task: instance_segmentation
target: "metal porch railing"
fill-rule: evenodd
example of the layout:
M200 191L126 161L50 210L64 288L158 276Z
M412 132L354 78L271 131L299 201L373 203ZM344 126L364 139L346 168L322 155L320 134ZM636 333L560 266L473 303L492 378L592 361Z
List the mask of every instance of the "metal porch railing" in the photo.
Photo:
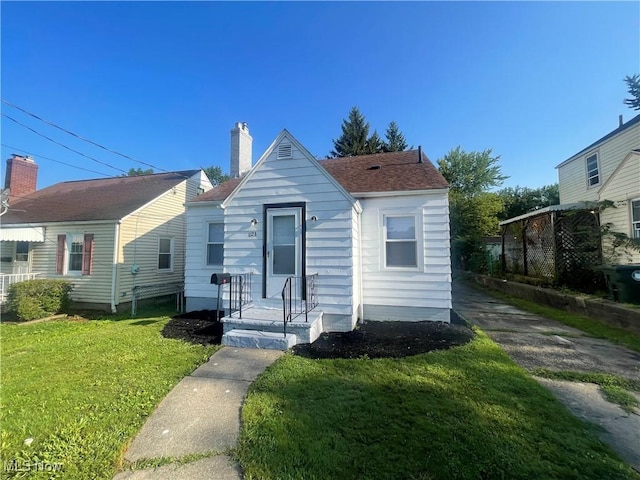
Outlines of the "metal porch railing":
M287 323L303 314L305 315L305 322L308 322L308 313L318 306L317 289L317 285L318 273L312 275L297 277L293 276L286 279L282 292L284 335L286 336Z
M0 274L0 304L5 304L7 300L8 291L10 284L18 283L23 281L32 280L38 277L42 273L27 273L5 274Z
M229 286L229 315L235 312L239 312L239 318L242 319L242 311L243 307L251 304L253 300L252 293L252 274L250 273L231 275L231 280Z

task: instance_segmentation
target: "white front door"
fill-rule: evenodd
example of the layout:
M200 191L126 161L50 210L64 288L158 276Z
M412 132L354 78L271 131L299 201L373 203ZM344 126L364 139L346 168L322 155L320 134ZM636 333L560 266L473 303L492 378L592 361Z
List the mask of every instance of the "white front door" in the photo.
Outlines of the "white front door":
M296 207L292 208L267 208L266 263L266 298L279 297L285 282L289 276L302 276L302 208Z
M29 242L17 241L15 247L15 253L14 260L12 268L12 273L17 274L30 273L29 250Z

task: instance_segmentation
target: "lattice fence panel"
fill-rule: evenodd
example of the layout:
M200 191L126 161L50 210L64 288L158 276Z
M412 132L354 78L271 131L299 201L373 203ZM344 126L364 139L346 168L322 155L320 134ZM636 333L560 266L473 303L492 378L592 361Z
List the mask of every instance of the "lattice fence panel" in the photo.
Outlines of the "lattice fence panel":
M585 291L591 291L605 287L603 274L594 268L602 263L601 240L598 223L598 218L591 211L574 211L558 212L555 223L556 263L557 275L557 283Z
M503 226L504 258L505 271L508 273L519 274L524 274L523 257L522 229L520 222L515 222Z
M546 213L529 219L525 222L527 273L528 276L539 278L554 279L555 275L554 252L554 239L553 226L550 213Z

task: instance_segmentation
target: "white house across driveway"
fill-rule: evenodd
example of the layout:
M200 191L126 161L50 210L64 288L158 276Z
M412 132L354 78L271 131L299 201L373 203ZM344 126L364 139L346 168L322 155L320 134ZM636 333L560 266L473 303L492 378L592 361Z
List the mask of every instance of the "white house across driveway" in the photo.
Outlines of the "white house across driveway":
M187 203L187 234L185 292L188 311L216 308L217 288L210 280L213 273L249 274L251 298L255 306L273 310L282 309L282 291L287 279L293 279L293 297L306 295L307 283L294 280L313 277L321 324L319 331L351 331L359 320L449 321L451 302L451 280L448 201L448 183L420 149L353 157L318 160L287 130L283 130L255 164L251 166L251 138L246 124L239 124L231 131L232 145L231 171L240 175Z

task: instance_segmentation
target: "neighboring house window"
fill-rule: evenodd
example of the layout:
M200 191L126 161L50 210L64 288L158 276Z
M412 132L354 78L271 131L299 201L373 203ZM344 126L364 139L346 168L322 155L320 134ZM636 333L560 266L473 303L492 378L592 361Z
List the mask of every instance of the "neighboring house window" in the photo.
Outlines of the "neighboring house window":
M224 223L208 223L207 252L207 265L223 265L223 252L224 230Z
M632 234L633 238L640 239L640 199L631 200L632 229Z
M587 182L589 187L596 185L600 183L599 169L598 160L598 156L596 152L586 158L587 178Z
M200 195L204 193L205 191L206 190L202 187L197 187L197 195Z
M173 255L174 239L167 237L159 237L158 262L158 269L165 271L173 271Z
M385 215L383 219L383 224L385 248L385 267L391 267L415 268L418 266L417 257L416 215Z
M94 245L94 234L63 234L57 236L56 267L56 274L73 274L90 275L92 272L92 261Z
M28 262L29 256L29 242L23 241L19 241L16 243L16 247L15 262Z

